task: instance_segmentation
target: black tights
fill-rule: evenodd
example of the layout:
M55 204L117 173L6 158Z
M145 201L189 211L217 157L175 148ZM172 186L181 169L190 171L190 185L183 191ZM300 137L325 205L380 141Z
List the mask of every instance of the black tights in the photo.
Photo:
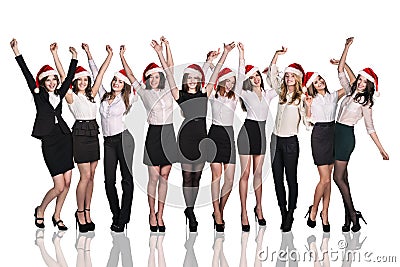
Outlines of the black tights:
M199 188L200 179L202 174L202 170L204 166L204 163L199 163L197 164L182 164L183 187L183 193L185 201L187 207L194 207L195 202L198 194Z
M348 180L348 173L347 169L348 161L342 161L336 160L334 164L334 170L333 177L334 175L334 180L339 189L342 196L344 206L346 214L346 218L350 218L353 223L356 223L356 212L353 203L350 191L350 188Z

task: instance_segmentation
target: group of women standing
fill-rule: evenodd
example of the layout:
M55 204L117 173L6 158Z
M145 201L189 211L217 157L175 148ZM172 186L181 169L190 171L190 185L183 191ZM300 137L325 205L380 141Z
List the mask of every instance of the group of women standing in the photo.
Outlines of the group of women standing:
M57 70L45 65L39 71L35 80L26 65L14 38L10 43L33 96L37 112L32 135L41 140L43 157L53 179L54 185L35 209L35 225L44 229L44 213L48 204L56 197L56 206L52 221L61 230L67 229L60 217L61 209L68 191L75 160L80 173L80 179L76 191L77 208L75 218L80 232L92 231L96 227L90 216L94 174L100 155L98 133L96 96L99 96L102 131L104 138L104 166L105 188L112 215L111 231L122 232L130 220L133 191L132 163L135 145L134 140L124 124L124 119L134 102L140 97L147 112L148 129L145 142L143 163L148 166L148 182L149 226L151 231L164 232L166 228L163 219L164 208L168 186L168 179L173 163L180 162L182 171L182 188L186 207L184 211L190 232L196 232L198 224L194 211L202 171L206 161L210 163L212 173L211 194L214 211L212 215L215 230L222 233L225 227L224 210L233 186L236 160L236 151L233 126L236 106L239 101L246 114L246 118L238 134L237 145L241 169L239 185L242 231L250 231L250 226L247 213L248 182L252 165L253 171L253 184L256 200L254 211L255 218L259 225L267 225L262 210L262 170L267 148L266 139L266 125L271 100L278 95L278 107L270 145L271 162L277 200L281 213L281 228L284 233L291 230L298 198L297 170L299 151L298 132L300 121L313 128L311 142L313 159L320 175L320 181L316 187L313 204L309 207L307 225L315 227L319 201L323 202L321 217L324 231L329 232L328 209L330 198L332 172L343 198L346 216L343 231L356 231L360 229L359 219L364 217L354 207L350 192L347 174L347 165L354 146L353 126L363 116L368 132L385 160L389 158L379 141L372 124L372 109L374 92L378 90L378 78L370 68L364 69L356 78L346 63L346 56L353 39L348 38L340 61L332 60L333 64L338 64L339 78L343 89L333 92L328 91L324 79L315 72L305 72L300 64L294 63L286 67L282 79L278 76L277 59L288 51L284 47L276 51L270 65L265 71L270 89L266 90L261 73L257 67L245 64L243 43L224 44L223 52L210 51L203 66L191 63L183 71L182 88L178 89L174 73L174 65L170 43L162 36L159 43L155 39L150 43L161 63L161 67L151 62L145 69L140 80L135 77L125 58L126 47L122 45L119 52L123 68L114 74L109 93L102 85L102 80L113 55L111 47L106 45L107 57L98 70L87 44L81 44L86 54L91 72L77 65L77 51L71 46L72 59L66 76L57 53L58 48L56 42L50 46ZM228 55L236 46L239 52L238 74L228 67L222 68ZM173 125L173 102L178 103L184 118L176 139ZM71 131L61 116L63 97L76 120ZM122 178L122 198L120 202L116 187L116 171L118 162ZM206 119L208 99L212 109L212 124L207 134ZM344 96L336 123L335 118L337 101ZM213 73L206 84L206 73L210 68ZM284 176L288 186L288 198L285 190ZM224 181L222 189L220 183L223 173ZM350 77L350 82L344 73L344 68ZM218 62L213 66L213 60L219 57Z

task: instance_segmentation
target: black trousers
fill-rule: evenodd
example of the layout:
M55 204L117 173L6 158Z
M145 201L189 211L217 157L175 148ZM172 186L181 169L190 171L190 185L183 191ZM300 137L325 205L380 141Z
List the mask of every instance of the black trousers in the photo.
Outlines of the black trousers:
M134 148L135 146L133 137L127 129L123 132L113 136L104 137L104 165L105 185L105 189L108 200L109 201L110 209L113 215L113 223L121 225L128 223L130 219L134 185L133 184L132 168ZM122 178L121 182L122 192L122 196L121 207L116 187L116 173L118 161Z
M285 174L289 192L288 203L288 209L295 209L297 204L298 191L297 174L297 169L299 154L299 145L297 136L285 137L280 137L272 134L270 147L272 166L273 177L274 181L276 194L279 206L286 207L287 203L286 198L286 192L285 187L283 181Z

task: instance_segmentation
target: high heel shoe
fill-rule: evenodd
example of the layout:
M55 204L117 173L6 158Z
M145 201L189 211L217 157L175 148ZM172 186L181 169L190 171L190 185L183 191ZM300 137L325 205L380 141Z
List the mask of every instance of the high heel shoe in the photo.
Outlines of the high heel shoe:
M362 214L360 213L362 212L356 211L356 223L353 223L353 226L351 228L352 232L358 232L361 228L359 221L360 217L364 222L366 225L367 223L364 218Z
M79 232L84 233L88 232L88 226L85 222L85 224L82 224L79 222L78 213L84 213L84 210L80 211L78 209L75 213L76 222L76 226L79 226Z
M347 211L346 209L345 216L345 223L342 227L342 232L348 232L350 231L350 227L351 221L350 216Z
M214 228L216 231L217 232L224 232L225 222L224 224L224 220L222 224L220 224L216 223L215 216L213 212L212 215L214 223Z
M321 220L322 222L323 232L328 233L330 232L330 225L329 223L325 225L323 222L322 210L320 213Z
M197 229L198 223L195 216L193 209L193 207L187 207L184 211L184 213L186 217L186 223L187 225L189 220L189 231L192 232L197 232Z
M86 216L86 211L90 212L90 209L85 208L84 211L85 209L85 219L86 223L88 226L88 231L94 231L95 229L95 223L92 221L88 222Z
M52 217L52 222L55 227L57 224L58 229L62 231L64 231L68 229L68 227L66 227L61 219L57 221L55 220L54 213Z
M255 221L258 222L259 225L261 226L265 226L266 224L266 220L263 218L259 219L257 214L257 210L256 208L258 207L254 207Z
M153 232L157 232L158 228L157 223L155 226L150 224L150 220L151 214L149 214L149 221L150 231ZM157 220L157 217L156 218Z
M154 215L156 215L157 225L159 232L163 232L161 233L165 232L166 227L164 226L166 225L159 225L158 220L158 212Z
M250 230L250 226L251 225L247 224L248 225L242 224L242 231L245 232L249 232ZM241 217L242 219L242 215L241 213Z
M316 225L316 221L311 220L310 215L311 217L311 212L313 205L312 205L310 206L309 207L309 208L304 218L306 218L308 215L307 224L308 226L312 228L314 228Z
M45 227L44 222L44 218L38 218L37 216L37 212L39 207L38 205L35 209L34 213L35 221L35 225L39 228L43 229ZM37 222L41 220L42 221L41 223Z

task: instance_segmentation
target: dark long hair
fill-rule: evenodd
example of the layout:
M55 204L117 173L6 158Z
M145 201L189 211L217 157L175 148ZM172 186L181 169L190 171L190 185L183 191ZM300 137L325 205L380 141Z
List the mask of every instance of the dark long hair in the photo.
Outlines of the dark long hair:
M86 88L85 89L85 95L90 102L95 103L94 98L92 95L92 90L91 77L89 76L87 76L88 80L88 83ZM72 82L72 91L76 94L77 94L79 90L78 89L78 79L77 79Z
M131 91L131 85L128 84L124 82L124 86L122 90L121 91L122 98L124 102L126 109L125 114L128 113L128 112L130 108L129 98ZM101 102L102 102L109 99L114 99L114 92L115 92L112 87L112 83L114 79L113 79L110 84L111 88L111 91L104 94L102 100L101 98Z
M365 90L362 92L356 93L353 99L358 103L362 105L362 106L366 106L369 102L370 103L370 107L369 105L370 109L374 104L373 96L375 91L375 87L374 83L369 80L367 80L367 82ZM360 78L360 75L358 75L356 81L352 84L351 88L351 92L350 95L354 95L353 94L357 89L357 85Z
M246 91L253 91L253 90L250 78L250 77L243 81L243 84L242 89ZM247 109L242 98L240 97L239 99L241 107L243 111L247 112ZM261 73L260 71L255 72L261 77L261 86L260 84L261 90L264 90L264 85Z
M164 89L165 87L165 83L166 79L165 76L162 72L158 72L160 76L160 80L159 82L158 89ZM145 77L145 84L146 88L144 89L152 89L150 83L150 78L151 74Z
M54 75L57 81L57 85L55 91L54 89L54 94L57 95L59 95L59 91L58 86L60 85L60 81L58 75ZM45 82L46 80L50 75L43 77L39 82L39 86L43 87L47 90L45 86Z
M226 78L224 81L220 82L217 86L216 91L215 98L218 98L218 93L222 94L220 95L225 95L225 91L226 87L225 86L226 82ZM235 94L234 90L230 90L227 94L227 97L228 99L235 98ZM236 81L236 76L235 78L235 83Z

